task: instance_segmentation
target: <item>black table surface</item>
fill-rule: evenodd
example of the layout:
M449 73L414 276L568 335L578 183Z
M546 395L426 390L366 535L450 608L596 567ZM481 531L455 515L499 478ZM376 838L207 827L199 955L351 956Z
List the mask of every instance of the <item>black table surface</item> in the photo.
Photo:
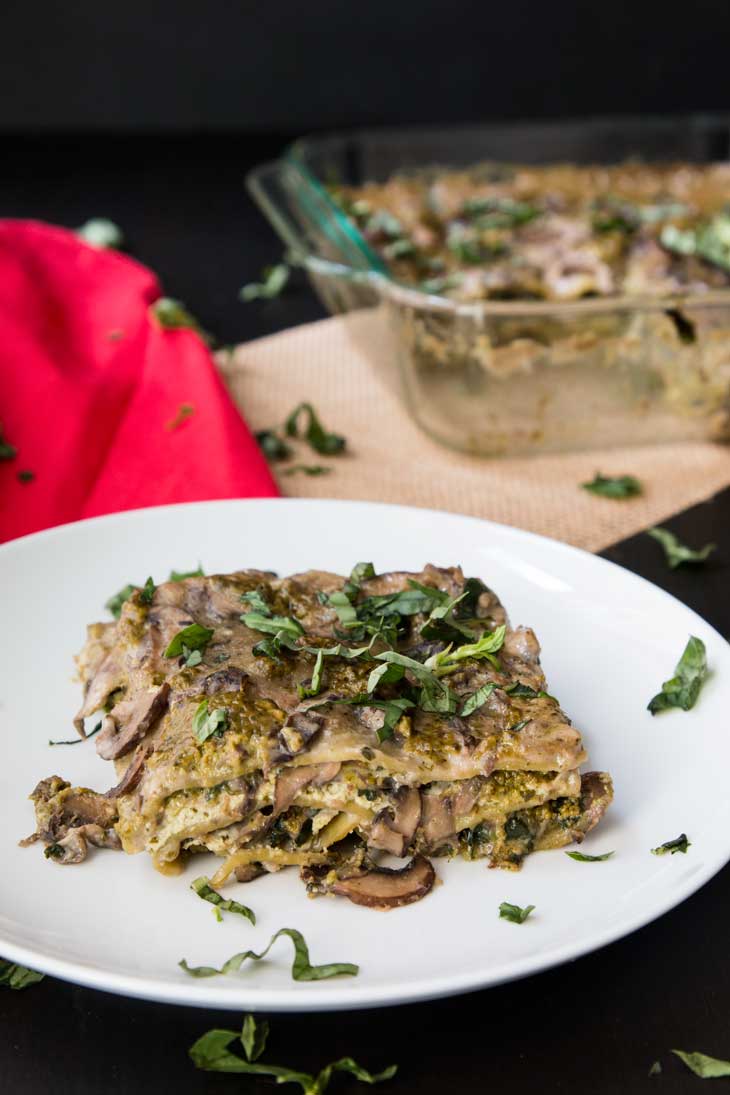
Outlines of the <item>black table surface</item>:
M730 1059L730 958L726 955L730 870L723 870L697 894L658 921L599 952L530 979L455 998L389 1009L316 1015L273 1015L268 1059L309 1071L336 1057L351 1055L373 1070L397 1061L399 1076L381 1087L384 1093L461 1091L558 1092L604 1095L660 1090L668 1095L697 1089L701 1083L669 1051L677 1047ZM167 294L184 300L204 326L224 343L249 339L323 316L322 308L302 282L278 300L243 305L236 291L281 254L278 242L244 192L243 176L250 165L277 154L286 136L236 138L5 138L0 201L1 216L34 217L74 227L93 215L109 217L123 228L131 253L157 271ZM159 1095L160 1090L202 1093L272 1090L270 1080L196 1072L186 1053L191 1043L211 1026L236 1027L242 1018L234 1013L162 1005L122 998L48 979L21 992L0 991L0 1092ZM668 571L658 545L643 534L605 550L604 556L662 586L730 636L727 562L730 558L730 490L664 523L693 546L716 541L718 552L704 568ZM362 1086L345 1076L334 1079L331 1090L354 1092ZM663 1074L649 1079L649 1067L659 1059Z

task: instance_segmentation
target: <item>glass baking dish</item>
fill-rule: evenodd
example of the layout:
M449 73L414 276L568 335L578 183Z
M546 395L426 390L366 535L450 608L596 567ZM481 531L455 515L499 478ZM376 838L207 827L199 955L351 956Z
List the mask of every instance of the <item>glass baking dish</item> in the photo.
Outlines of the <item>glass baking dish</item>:
M730 159L730 117L712 115L658 119L605 119L594 121L362 131L300 139L279 160L256 168L246 180L251 193L283 240L293 261L304 266L321 300L333 315L366 308L387 333L390 364L407 409L428 434L452 448L489 457L687 440L730 441L730 289L685 293L669 298L606 297L567 302L484 301L461 303L396 282L327 192L330 185L385 181L390 175L436 167L464 167L488 161L504 164L565 162L610 163L637 157L647 161L724 161Z

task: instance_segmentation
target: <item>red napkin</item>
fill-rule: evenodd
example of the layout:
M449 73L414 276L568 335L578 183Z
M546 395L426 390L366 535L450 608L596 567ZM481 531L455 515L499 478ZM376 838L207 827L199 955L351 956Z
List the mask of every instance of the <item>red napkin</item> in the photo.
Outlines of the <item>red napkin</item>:
M226 391L204 342L192 329L164 330L148 308L162 293L153 273L119 253L92 248L69 231L37 222L0 221L0 426L5 441L18 449L15 459L0 460L0 541L57 524L115 511L167 503L220 498L275 496L278 492L263 456Z

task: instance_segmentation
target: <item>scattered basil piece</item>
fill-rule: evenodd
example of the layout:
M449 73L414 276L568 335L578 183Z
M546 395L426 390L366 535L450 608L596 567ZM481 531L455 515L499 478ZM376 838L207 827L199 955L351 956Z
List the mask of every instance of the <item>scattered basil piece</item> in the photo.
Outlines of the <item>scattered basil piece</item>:
M327 597L327 604L334 609L341 624L345 627L349 627L353 625L357 625L357 613L348 596L344 591L335 591Z
M518 721L517 723L510 726L508 728L511 732L516 733L522 730L532 720L528 718Z
M286 1067L256 1063L264 1052L269 1032L268 1022L257 1023L252 1015L246 1015L240 1035L234 1031L218 1029L211 1030L199 1038L189 1050L189 1054L196 1067L202 1070L274 1077L278 1084L289 1083L298 1083L304 1095L322 1095L328 1089L333 1072L346 1072L362 1082L372 1084L392 1078L396 1074L397 1066L391 1066L377 1074L371 1074L360 1066L351 1058L342 1058L325 1066L316 1076ZM229 1047L238 1040L241 1044L246 1060L233 1053Z
M17 448L5 440L2 430L0 428L0 461L8 461L14 459L17 455Z
M241 595L241 601L245 602L253 613L257 613L267 617L271 617L271 611L259 590L251 590Z
M566 851L566 855L575 860L581 862L599 862L606 861L616 853L612 851L598 855L592 855L583 853L576 851Z
M36 477L35 473L29 469L22 469L17 472L17 478L20 483L29 483L34 481Z
M625 499L642 494L642 486L639 480L633 476L629 475L614 477L606 477L597 472L592 481L581 484L584 489L600 496L613 499Z
M189 578L206 576L201 564L199 564L197 569L185 572L178 572L174 570L171 571L168 580L174 582L179 582Z
M146 581L140 593L140 601L146 604L150 604L152 601L156 590L156 586L151 576Z
M111 597L105 604L105 608L107 608L117 620L120 618L123 604L128 600L138 587L132 584L128 584Z
M45 975L23 966L0 958L0 984L15 990L21 990L44 979Z
M150 305L150 311L162 329L171 330L189 328L201 335L205 334L198 322L186 309L183 303L176 299L165 297L161 297Z
M214 629L207 628L195 623L193 623L179 631L173 638L165 651L164 656L168 658L180 656L183 652L183 645L192 650L204 650L213 636Z
M207 699L203 699L197 708L193 720L193 731L197 741L202 744L213 735L219 736L227 729L228 719L228 713L226 708L216 708L209 712Z
M697 550L692 549L685 545L669 530L659 527L654 527L647 530L647 534L657 541L663 547L668 565L673 569L685 563L698 564L704 563L716 548L715 543L709 543Z
M653 855L664 855L668 853L673 855L679 852L685 854L692 843L688 839L686 834L682 833L679 837L666 842L651 850Z
M211 886L207 877L202 876L195 879L191 884L191 889L202 899L214 905L216 909L241 915L255 925L256 919L254 912L246 906L232 899L225 899Z
M294 949L294 957L291 969L292 978L297 981L311 981L325 979L340 975L356 976L359 971L359 966L349 963L331 963L314 966L310 964L308 947L301 933L294 929L282 928L273 935L265 949L260 954L250 950L236 954L226 961L220 969L206 966L190 967L184 958L178 965L193 977L208 977L223 974L227 975L239 971L247 960L259 961L267 955L275 942L284 935L291 939Z
M331 473L333 469L329 466L319 465L314 465L296 464L288 467L281 472L282 475L289 476L300 473L304 474L309 477L315 477Z
M483 706L496 687L494 683L490 682L482 686L468 697L463 704L459 713L461 717L467 717Z
M486 658L499 669L499 663L495 655L502 647L506 633L506 625L501 625L492 632L486 632L475 642L462 645L452 650L446 650L435 655L427 660L426 665L433 668L437 674L441 675L455 671L459 666L459 662L472 658L477 659Z
M123 247L124 241L121 229L112 221L106 218L91 218L75 231L75 235L91 246L100 249L119 249Z
M200 649L195 649L191 650L187 645L183 644L182 651L182 656L184 659L184 668L194 667L201 663L202 659L202 655Z
M535 909L535 905L529 905L523 908L517 905L504 902L499 905L499 917L510 921L514 923L522 924L530 915Z
M730 1076L730 1061L726 1061L697 1052L687 1052L675 1049L671 1051L694 1073L701 1078L717 1078Z
M194 415L195 411L194 405L189 403L181 403L175 415L165 425L166 430L173 431L180 427L186 420Z
M317 653L315 664L312 675L310 687L305 686L301 684L298 687L298 692L300 699L310 698L318 695L321 688L321 680L324 654L322 649L320 648Z
M376 572L372 562L364 562L360 561L354 566L350 574L349 580L349 584L358 590L363 581L376 577Z
M294 438L303 436L313 450L323 455L334 455L342 452L346 446L345 438L335 433L327 431L320 421L311 403L302 402L294 409L286 420L285 429L287 435ZM305 429L301 432L299 421L301 417L305 417L306 423Z
M648 1072L648 1077L654 1077L662 1074L662 1070L661 1064L658 1060L653 1062Z
M249 612L241 615L240 619L248 628L268 634L277 635L283 631L296 638L304 634L302 626L292 617L275 616L270 614L266 615L260 612Z
M292 454L291 448L278 436L274 430L268 429L255 432L255 438L266 458L273 461L284 460L288 459Z
M503 690L510 695L518 697L531 699L536 698L547 698L555 701L555 698L543 690L538 691L520 681L517 681L506 687Z
M661 711L676 707L686 711L694 707L708 672L705 643L695 636L691 636L675 669L675 674L670 680L663 682L661 691L649 701L648 710L654 715Z
M271 299L280 295L290 279L290 269L287 263L280 263L263 268L260 282L253 282L246 285L239 292L240 299L244 302L250 302L257 299Z
M92 737L101 730L102 724L100 720L91 732L85 735L85 737L78 737L74 739L66 740L48 740L48 746L67 745L75 745L87 740Z

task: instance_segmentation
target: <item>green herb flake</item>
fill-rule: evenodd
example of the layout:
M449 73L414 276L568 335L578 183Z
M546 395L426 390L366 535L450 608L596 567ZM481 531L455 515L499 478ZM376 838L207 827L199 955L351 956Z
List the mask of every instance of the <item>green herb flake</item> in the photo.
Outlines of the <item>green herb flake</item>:
M246 906L232 899L225 899L211 886L208 877L202 876L195 879L191 884L191 889L202 899L212 904L217 912L224 911L241 915L255 925L256 919L254 912Z
M246 1015L240 1035L232 1030L214 1029L209 1031L196 1041L188 1052L196 1067L201 1070L275 1077L277 1084L294 1083L299 1085L304 1095L322 1095L327 1089L334 1072L346 1072L363 1083L374 1084L391 1078L396 1074L397 1066L391 1066L377 1074L372 1074L357 1064L352 1058L346 1057L326 1065L316 1076L286 1067L260 1063L259 1059L265 1050L270 1026L265 1022L257 1023L253 1015ZM233 1053L229 1047L239 1041L246 1058Z
M671 1051L694 1073L701 1078L717 1078L730 1076L730 1061L726 1061L697 1052L687 1052L675 1049Z
M179 582L190 578L206 576L201 564L199 564L197 569L184 572L180 572L173 570L170 573L168 580L174 582Z
M178 408L175 414L170 420L166 422L165 427L166 431L173 431L177 429L195 413L195 408L193 404L187 403L181 403Z
M651 849L652 854L659 856L667 854L686 853L691 844L686 834L682 833L679 837L666 842L655 848Z
M255 432L255 438L257 443L265 456L269 460L274 461L287 460L292 454L291 447L279 437L275 431L271 429L266 429Z
M106 218L91 218L75 231L75 235L91 246L100 249L119 249L123 247L124 239L121 229L112 221Z
M303 474L309 477L318 477L323 475L330 474L333 470L331 466L317 465L295 464L282 470L281 474L285 476L291 476L297 474Z
M494 683L490 682L482 686L468 697L463 704L459 713L461 717L467 717L483 706L497 686Z
M662 1071L661 1063L657 1060L658 1061L654 1061L649 1070L647 1075L651 1078L661 1075Z
M508 920L513 923L523 924L526 920L535 909L535 905L530 905L523 907L505 902L499 905L499 918Z
M300 699L304 699L314 697L318 695L321 689L321 683L324 653L322 649L319 649L317 655L310 685L306 686L302 684L298 686L298 692Z
M716 549L715 543L709 543L697 550L690 548L682 543L671 531L660 527L654 527L647 530L647 534L657 541L663 547L667 563L670 568L674 569L683 564L703 564Z
M247 960L259 961L266 957L274 943L282 936L290 937L295 951L291 970L292 978L297 981L315 981L342 975L353 976L358 974L359 966L349 963L331 963L314 966L310 964L308 947L301 933L294 929L282 928L273 935L265 949L260 954L250 950L235 954L223 964L220 969L206 966L190 967L184 958L179 964L182 969L190 975L196 977L209 977L217 975L229 975L238 971Z
M226 708L216 708L209 712L208 700L204 698L199 705L193 718L193 731L196 739L201 745L213 735L221 736L227 727L228 721L228 713Z
M285 262L265 267L261 275L261 281L249 283L240 290L239 297L242 301L247 303L259 299L272 299L280 295L288 283L290 276L290 267Z
M267 609L267 613L255 612L244 613L240 616L241 621L248 628L279 637L282 632L289 635L295 639L303 635L304 631L298 621L293 618L274 615Z
M80 736L74 739L66 740L48 740L48 746L69 745L76 745L88 740L101 730L102 724L100 720L91 732L82 737Z
M20 483L25 484L35 481L36 475L32 470L26 469L22 469L17 472L17 478Z
M111 597L104 605L118 621L120 617L123 604L131 597L138 587L132 584L128 584Z
M576 851L566 851L566 855L572 859L581 862L602 862L607 860L612 857L615 853L612 851L598 855L592 855L583 853Z
M161 297L149 306L149 310L156 320L160 327L166 330L191 329L203 336L203 332L199 323L187 310L182 302L173 298Z
M597 472L592 481L581 484L584 489L602 497L613 499L625 499L642 494L642 485L638 479L630 475L625 475L614 477L607 477Z
M322 455L335 455L343 452L346 446L345 438L333 432L327 431L320 421L311 403L304 402L297 405L288 417L285 424L285 430L287 435L292 438L303 437L314 451ZM300 418L304 418L306 424L303 431L300 427Z
M5 440L2 429L0 427L0 461L8 461L14 459L17 455L17 448Z
M708 674L705 643L695 636L691 636L675 669L675 674L670 680L663 682L661 691L650 700L648 708L652 715L670 708L680 708L686 711L694 707L703 684Z
M15 990L20 990L28 987L43 980L45 975L23 966L0 958L0 984Z
M145 604L151 604L156 590L156 586L151 576L146 579L146 581L140 592L140 601Z
M183 652L184 646L191 650L203 651L214 635L214 629L207 628L195 623L193 623L179 631L170 642L164 654L166 658L179 657Z

